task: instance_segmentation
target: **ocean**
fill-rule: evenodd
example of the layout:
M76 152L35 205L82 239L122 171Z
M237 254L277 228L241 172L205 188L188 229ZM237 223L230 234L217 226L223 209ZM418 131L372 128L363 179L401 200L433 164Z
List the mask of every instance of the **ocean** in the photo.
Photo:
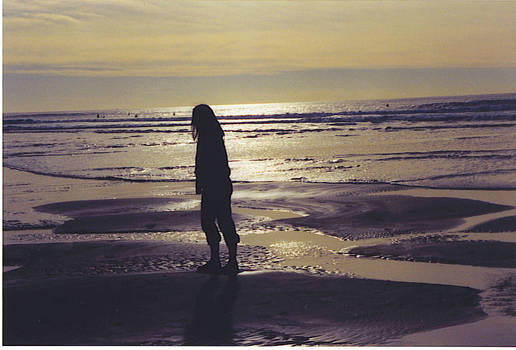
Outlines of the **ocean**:
M357 101L334 103L279 103L212 106L223 127L233 182L286 181L333 183L386 183L438 188L485 189L507 189L516 187L516 93L510 94ZM31 113L3 113L3 167L57 177L138 182L172 182L193 180L195 145L190 132L191 106L182 107Z

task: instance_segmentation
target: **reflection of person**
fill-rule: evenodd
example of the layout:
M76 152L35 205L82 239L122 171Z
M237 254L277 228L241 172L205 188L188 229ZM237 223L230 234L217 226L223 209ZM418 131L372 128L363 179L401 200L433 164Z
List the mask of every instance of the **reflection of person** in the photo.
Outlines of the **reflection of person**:
M203 284L196 297L193 318L186 329L185 336L185 345L233 345L234 330L233 323L233 310L235 302L238 296L238 291L239 287L237 277L233 276L228 277L226 283L221 287L219 281L219 277L215 275L211 275L209 279Z
M230 274L238 273L237 257L237 243L241 240L236 232L231 210L231 196L233 189L230 177L230 169L228 165L228 159L223 137L224 133L212 109L207 105L202 104L195 107L192 114L192 135L197 144L195 168L196 182L196 193L201 195L201 226L206 235L207 241L210 248L211 258L206 264L198 268L198 272L213 273L223 272ZM229 262L221 269L219 254L219 243L221 239L219 227L222 233L229 252Z

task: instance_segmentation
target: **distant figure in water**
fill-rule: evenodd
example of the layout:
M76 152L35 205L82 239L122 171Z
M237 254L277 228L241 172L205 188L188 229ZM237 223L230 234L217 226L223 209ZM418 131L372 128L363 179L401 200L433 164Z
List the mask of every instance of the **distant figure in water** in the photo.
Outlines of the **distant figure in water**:
M231 197L233 190L225 145L223 137L224 133L212 109L208 105L200 104L193 109L191 126L193 139L197 141L197 146L195 164L196 186L196 193L201 195L201 226L206 235L207 242L210 248L211 259L205 264L199 267L197 272L210 273L219 273L234 274L238 273L237 252L237 245L241 240L236 231L231 209ZM219 253L219 243L221 239L219 228L222 233L229 252L229 260L226 266L221 268Z

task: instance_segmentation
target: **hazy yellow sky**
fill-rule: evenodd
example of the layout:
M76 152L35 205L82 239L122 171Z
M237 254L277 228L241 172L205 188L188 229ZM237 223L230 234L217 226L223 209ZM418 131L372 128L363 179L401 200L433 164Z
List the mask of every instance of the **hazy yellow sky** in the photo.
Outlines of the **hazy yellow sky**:
M271 102L290 100L321 100L453 94L515 91L516 61L516 1L324 1L223 1L83 0L3 0L3 17L4 107L7 111L120 107L186 105L202 100L214 104L222 103ZM408 88L402 87L422 74L422 85ZM256 80L262 83L258 86L249 82Z

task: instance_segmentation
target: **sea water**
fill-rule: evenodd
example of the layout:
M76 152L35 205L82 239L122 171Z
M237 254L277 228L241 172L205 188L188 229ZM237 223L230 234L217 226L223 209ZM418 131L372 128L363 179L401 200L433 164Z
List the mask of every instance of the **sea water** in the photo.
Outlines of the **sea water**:
M516 188L516 94L441 97L387 100L351 101L335 103L284 103L229 105L212 105L223 127L233 181L294 181L344 183L372 183L379 182L439 188ZM194 179L194 163L195 147L190 128L192 106L183 107L31 113L7 113L3 115L3 167L52 176L121 181L189 181Z

